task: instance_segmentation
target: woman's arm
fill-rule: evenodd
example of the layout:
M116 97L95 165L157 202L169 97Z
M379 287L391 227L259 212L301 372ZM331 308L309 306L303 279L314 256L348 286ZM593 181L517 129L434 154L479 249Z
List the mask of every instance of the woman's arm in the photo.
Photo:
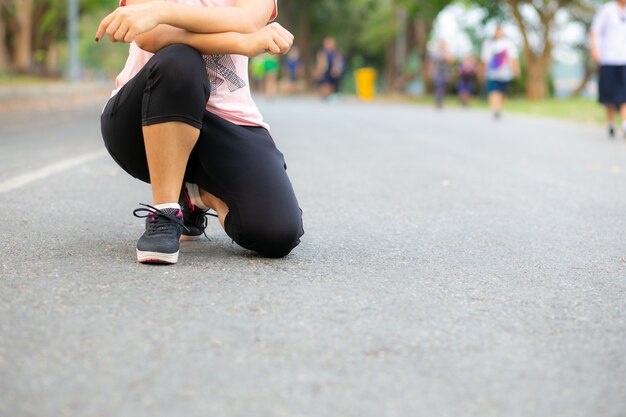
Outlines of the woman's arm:
M251 34L242 34L234 32L229 32L214 34L201 34L193 33L167 25L161 25L137 37L135 41L140 48L153 53L171 44L186 44L196 49L203 54L238 54L252 57L265 52L272 54L286 54L293 44L293 35L277 23L273 23Z
M154 28L160 24L164 24L197 33L213 33L228 32L251 33L263 28L270 18L274 8L275 0L236 0L234 6L203 7L162 1L156 1L140 2L143 0L129 0L127 6L118 8L103 19L100 24L96 36L96 40L100 40L106 33L112 41L132 42L137 36Z

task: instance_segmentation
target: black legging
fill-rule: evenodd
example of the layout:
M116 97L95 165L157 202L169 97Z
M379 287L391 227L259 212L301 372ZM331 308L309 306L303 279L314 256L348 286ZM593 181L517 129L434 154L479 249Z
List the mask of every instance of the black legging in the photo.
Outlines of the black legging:
M142 131L142 126L174 121L183 122L201 130L199 139L190 156L185 175L185 181L195 184L224 201L230 208L225 221L225 231L237 244L267 257L281 257L287 255L300 241L303 232L301 211L285 169L283 154L277 149L268 131L262 127L240 126L227 121L205 110L210 90L204 61L196 49L183 45L172 45L157 52L137 75L132 79L107 103L101 118L102 133L106 148L114 159L126 172L143 181L149 182L149 173Z

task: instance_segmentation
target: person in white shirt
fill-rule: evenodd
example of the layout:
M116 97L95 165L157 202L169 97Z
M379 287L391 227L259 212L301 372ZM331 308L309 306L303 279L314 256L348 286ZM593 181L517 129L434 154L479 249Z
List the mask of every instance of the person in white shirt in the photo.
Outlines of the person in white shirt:
M503 28L499 25L495 31L493 39L488 40L484 43L481 55L488 96L490 107L496 119L500 118L501 113L505 97L508 91L510 83L519 76L520 70L518 54L518 50L514 43L509 39L505 38Z
M615 114L618 109L621 113L622 125L622 131L626 139L626 0L617 0L605 4L600 8L594 17L590 33L591 47L591 56L594 61L599 64L599 102L606 106L609 137L615 137Z

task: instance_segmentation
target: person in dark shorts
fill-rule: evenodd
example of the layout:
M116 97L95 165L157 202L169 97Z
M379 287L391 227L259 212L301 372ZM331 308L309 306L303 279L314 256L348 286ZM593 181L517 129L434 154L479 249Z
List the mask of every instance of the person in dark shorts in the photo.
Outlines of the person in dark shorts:
M476 61L473 55L470 54L464 57L457 67L457 94L461 105L465 107L468 106L470 98L476 91L477 68Z
M508 92L509 86L513 79L519 76L520 70L518 56L518 51L514 43L505 36L503 28L498 26L495 31L493 39L489 39L484 43L481 55L482 63L483 64L489 103L495 119L500 118L505 98Z
M326 99L339 93L340 82L344 67L344 61L343 56L337 48L335 39L331 37L326 37L323 42L323 47L318 53L316 59L316 67L315 74L321 96Z
M622 133L626 139L626 0L620 0L607 3L600 7L593 20L590 34L592 59L599 64L599 102L606 107L606 111L609 137L615 137L615 117L617 110L621 114L622 126Z
M437 47L429 54L428 69L432 83L433 83L436 108L441 109L443 108L444 101L452 75L452 70L451 66L453 63L455 58L450 52L447 43L444 39L439 39L437 43Z
M114 41L132 42L126 66L116 80L116 87L101 116L101 125L105 146L115 161L132 176L151 184L153 201L134 211L136 217L146 218L146 230L137 243L137 259L140 263L177 263L181 236L198 237L203 234L209 209L214 210L223 228L234 242L265 257L284 257L298 244L303 233L302 214L286 171L286 164L250 94L248 75L248 58L263 53L286 54L293 42L293 35L276 23L266 24L276 16L276 0L186 0L144 3L140 0L122 0L119 8L103 19L96 35L96 41L106 35Z

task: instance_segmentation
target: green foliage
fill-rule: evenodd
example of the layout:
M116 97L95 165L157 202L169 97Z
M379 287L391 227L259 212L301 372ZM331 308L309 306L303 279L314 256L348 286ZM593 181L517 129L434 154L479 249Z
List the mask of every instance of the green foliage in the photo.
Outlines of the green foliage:
M379 2L373 9L371 13L367 13L364 17L362 30L359 33L354 46L361 53L372 56L384 52L388 42L394 38L397 30L393 5L388 2Z
M409 17L414 18L418 16L422 19L428 21L434 21L442 10L447 6L453 2L449 0L430 0L426 1L414 0L397 0L397 4L405 7L409 13Z

